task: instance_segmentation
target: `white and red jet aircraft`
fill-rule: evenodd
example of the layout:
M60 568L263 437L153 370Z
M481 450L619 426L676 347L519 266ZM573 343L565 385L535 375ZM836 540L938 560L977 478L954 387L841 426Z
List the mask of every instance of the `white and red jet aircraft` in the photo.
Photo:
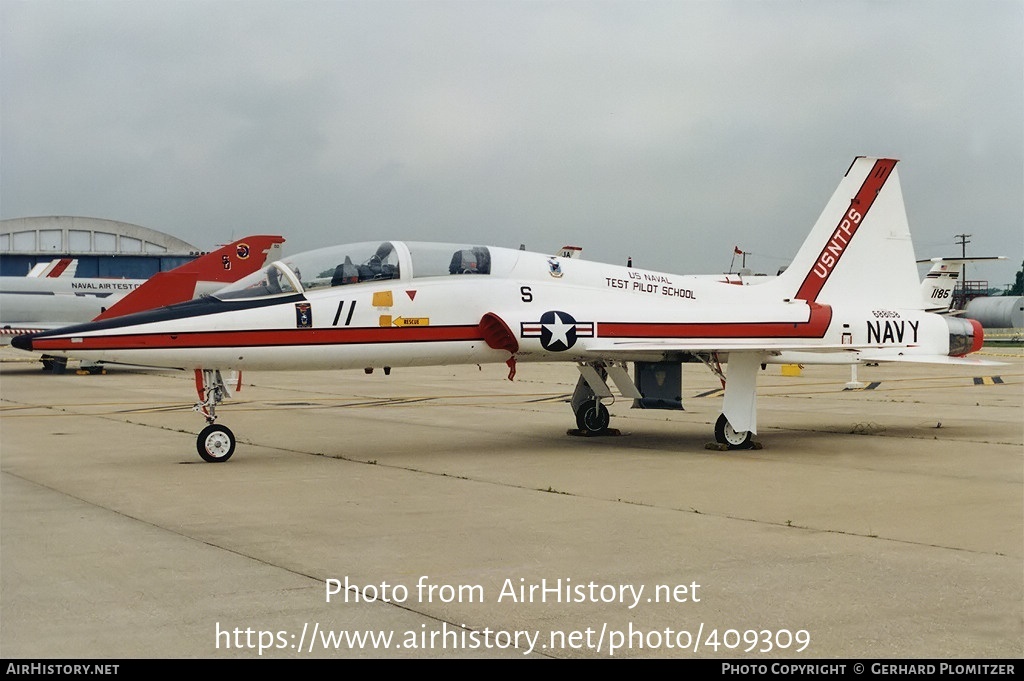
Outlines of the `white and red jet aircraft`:
M612 397L607 378L642 408L680 408L679 382L659 380L686 361L702 360L725 381L723 412L714 428L717 441L730 448L748 448L757 429L755 384L758 371L767 363L915 361L943 363L983 363L962 357L982 347L982 328L977 322L925 312L895 159L856 158L787 271L757 285L737 286L707 277L678 275L496 247L391 241L353 244L312 251L280 260L208 297L147 312L15 338L15 347L94 360L194 370L199 398L196 408L208 421L196 444L203 460L227 461L236 447L232 431L215 422L215 407L229 394L220 372L227 370L361 369L506 362L513 377L517 362L573 361L582 373L572 400L579 430L595 434L607 429L610 414L602 401ZM635 363L634 380L629 379L626 362Z
M184 301L210 293L263 267L265 263L279 257L284 238L276 235L252 235L223 246L171 270L156 273L150 279L86 278L74 277L77 260L69 258L60 259L35 269L26 276L0 276L0 343L5 344L18 335L65 327L74 324L100 320Z

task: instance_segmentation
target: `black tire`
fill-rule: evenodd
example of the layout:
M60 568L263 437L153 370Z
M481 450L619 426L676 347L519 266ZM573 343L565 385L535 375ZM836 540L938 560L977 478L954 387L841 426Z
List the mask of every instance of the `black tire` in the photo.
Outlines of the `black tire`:
M595 434L603 432L607 429L610 422L610 415L608 409L599 402L590 401L580 408L576 415L578 429L589 434Z
M718 419L715 426L715 438L718 443L727 445L731 450L750 449L752 440L752 433L749 431L738 431L734 430L725 415L721 414Z
M197 439L197 451L203 460L210 463L219 463L227 461L232 455L235 449L236 442L233 433L225 426L217 424L211 424L202 430Z

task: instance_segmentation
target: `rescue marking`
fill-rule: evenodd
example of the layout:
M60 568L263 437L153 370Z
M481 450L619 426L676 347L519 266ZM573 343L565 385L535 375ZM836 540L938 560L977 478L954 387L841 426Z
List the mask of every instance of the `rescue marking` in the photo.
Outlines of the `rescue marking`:
M398 327L420 326L421 327L429 325L429 318L411 318L397 317L392 321L392 325Z

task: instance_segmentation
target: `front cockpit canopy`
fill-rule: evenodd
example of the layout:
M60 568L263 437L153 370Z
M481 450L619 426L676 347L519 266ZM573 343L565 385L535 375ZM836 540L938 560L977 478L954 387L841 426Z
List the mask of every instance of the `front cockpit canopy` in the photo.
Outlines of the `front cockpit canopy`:
M385 241L348 244L309 251L271 263L262 269L212 294L222 300L302 293L321 288L388 280L465 274L489 274L491 270L491 255L488 247L453 244Z

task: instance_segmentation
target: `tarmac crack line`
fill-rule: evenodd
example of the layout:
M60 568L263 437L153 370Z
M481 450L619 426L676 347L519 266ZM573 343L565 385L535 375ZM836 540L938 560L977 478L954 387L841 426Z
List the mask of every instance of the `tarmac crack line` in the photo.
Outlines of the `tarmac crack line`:
M317 456L356 464L380 466L393 470L405 471L411 473L497 486L509 489L532 491L546 494L555 493L569 497L614 503L619 503L648 508L680 512L748 523L807 531L874 539L899 544L929 547L982 555L1005 555L998 552L994 553L956 547L884 537L880 535L798 525L791 522L778 522L732 515L727 513L707 512L692 508L662 506L620 498L614 499L603 497L589 496L550 488L545 489L441 472L429 471L412 467L381 463L376 460L362 460L344 456L314 452L258 443L237 438L238 443L273 450L308 456ZM74 412L76 416L93 417L143 427L179 433L187 433L191 432L175 428L115 418L113 414L92 414ZM60 493L66 493L19 476L14 476ZM126 517L147 523L147 521L123 514ZM35 405L40 408L52 409L44 405ZM106 509L116 513L121 513L112 509ZM66 495L72 498L79 499L73 495ZM92 504L100 509L104 507ZM200 463L190 461L184 463ZM82 499L83 503L91 503Z
M3 473L26 483L111 514L178 537L255 562L255 563L313 581L309 588L321 589L327 577L288 567L235 548L230 547L159 524L89 500L9 471ZM493 630L502 628L497 626L477 627L469 627L462 623L440 617L405 604L389 600L373 599L372 605L383 607L391 607L417 615L438 624L446 624L458 629L473 631ZM554 658L552 654L534 650L540 656ZM521 650L520 646L510 645L511 649ZM365 595L357 589L352 589L356 594ZM364 602L371 601L369 598L362 598Z

